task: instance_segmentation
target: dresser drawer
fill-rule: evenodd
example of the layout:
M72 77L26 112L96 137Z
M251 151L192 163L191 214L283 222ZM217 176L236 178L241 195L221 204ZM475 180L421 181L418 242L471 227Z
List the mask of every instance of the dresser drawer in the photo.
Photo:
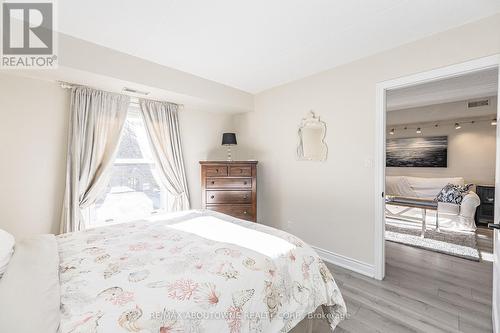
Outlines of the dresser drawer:
M202 191L201 196L202 208L217 211L235 217L255 222L257 214L257 161L200 161L201 169L201 183Z
M218 178L212 177L214 178L207 178L206 181L206 188L251 188L252 186L252 178Z
M252 174L252 170L251 166L243 166L245 165L240 166L236 165L230 165L229 168L229 176L251 176Z
M255 215L253 209L251 205L208 205L207 209L215 211L232 216L237 218L254 221L255 219Z
M227 176L228 174L228 167L226 166L207 166L205 170L206 170L206 175L207 177L214 176Z
M220 191L206 190L206 204L223 203L252 203L252 191Z

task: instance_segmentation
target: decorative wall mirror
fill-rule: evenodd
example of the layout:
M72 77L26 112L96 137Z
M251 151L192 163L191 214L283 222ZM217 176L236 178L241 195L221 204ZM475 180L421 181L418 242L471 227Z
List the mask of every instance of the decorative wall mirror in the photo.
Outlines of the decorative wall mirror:
M326 161L327 158L328 148L324 140L326 133L326 123L320 120L320 117L315 115L314 111L310 111L308 116L302 120L299 130L298 129L299 143L297 149L297 156L299 160L308 161Z

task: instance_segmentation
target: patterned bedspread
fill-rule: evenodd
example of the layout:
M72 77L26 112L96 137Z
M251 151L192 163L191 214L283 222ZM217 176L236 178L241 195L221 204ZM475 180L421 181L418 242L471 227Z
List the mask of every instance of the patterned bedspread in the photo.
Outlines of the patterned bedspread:
M215 212L193 211L183 216L159 221L141 221L92 229L58 236L60 262L61 308L62 316L60 329L62 333L75 332L156 332L230 333L249 332L287 332L305 317L321 306L332 329L345 317L346 307L339 290L330 272L315 252L306 244L292 235L269 227L236 219Z

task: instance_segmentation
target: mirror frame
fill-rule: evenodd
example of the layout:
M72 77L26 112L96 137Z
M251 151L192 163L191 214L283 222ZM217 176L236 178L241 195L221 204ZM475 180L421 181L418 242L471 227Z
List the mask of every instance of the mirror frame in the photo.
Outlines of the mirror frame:
M323 162L327 160L328 154L328 147L325 141L327 127L325 122L322 121L319 116L318 116L311 110L306 118L303 118L300 125L298 130L298 134L299 140L297 148L297 159L300 161L318 161ZM322 134L319 143L322 147L322 154L321 158L317 159L313 159L304 157L303 150L303 145L302 130L307 127L312 125L319 126L322 130Z

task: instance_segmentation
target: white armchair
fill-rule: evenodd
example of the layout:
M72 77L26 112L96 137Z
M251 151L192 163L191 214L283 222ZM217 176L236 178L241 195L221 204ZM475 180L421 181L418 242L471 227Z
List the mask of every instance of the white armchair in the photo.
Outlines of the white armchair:
M439 193L444 186L449 183L464 186L464 179L460 177L450 178L428 178L401 176L386 176L386 191L388 195L403 196L430 199L434 199ZM438 205L438 211L440 223L442 227L464 230L475 230L476 227L474 218L476 209L480 205L480 200L478 195L471 190L463 199L461 205L439 202ZM446 223L440 222L445 220Z
M438 213L440 217L449 217L450 221L448 227L455 228L463 230L475 230L475 219L474 221L475 213L477 208L480 204L480 199L478 195L474 192L470 191L463 199L460 205L450 203L438 202Z

